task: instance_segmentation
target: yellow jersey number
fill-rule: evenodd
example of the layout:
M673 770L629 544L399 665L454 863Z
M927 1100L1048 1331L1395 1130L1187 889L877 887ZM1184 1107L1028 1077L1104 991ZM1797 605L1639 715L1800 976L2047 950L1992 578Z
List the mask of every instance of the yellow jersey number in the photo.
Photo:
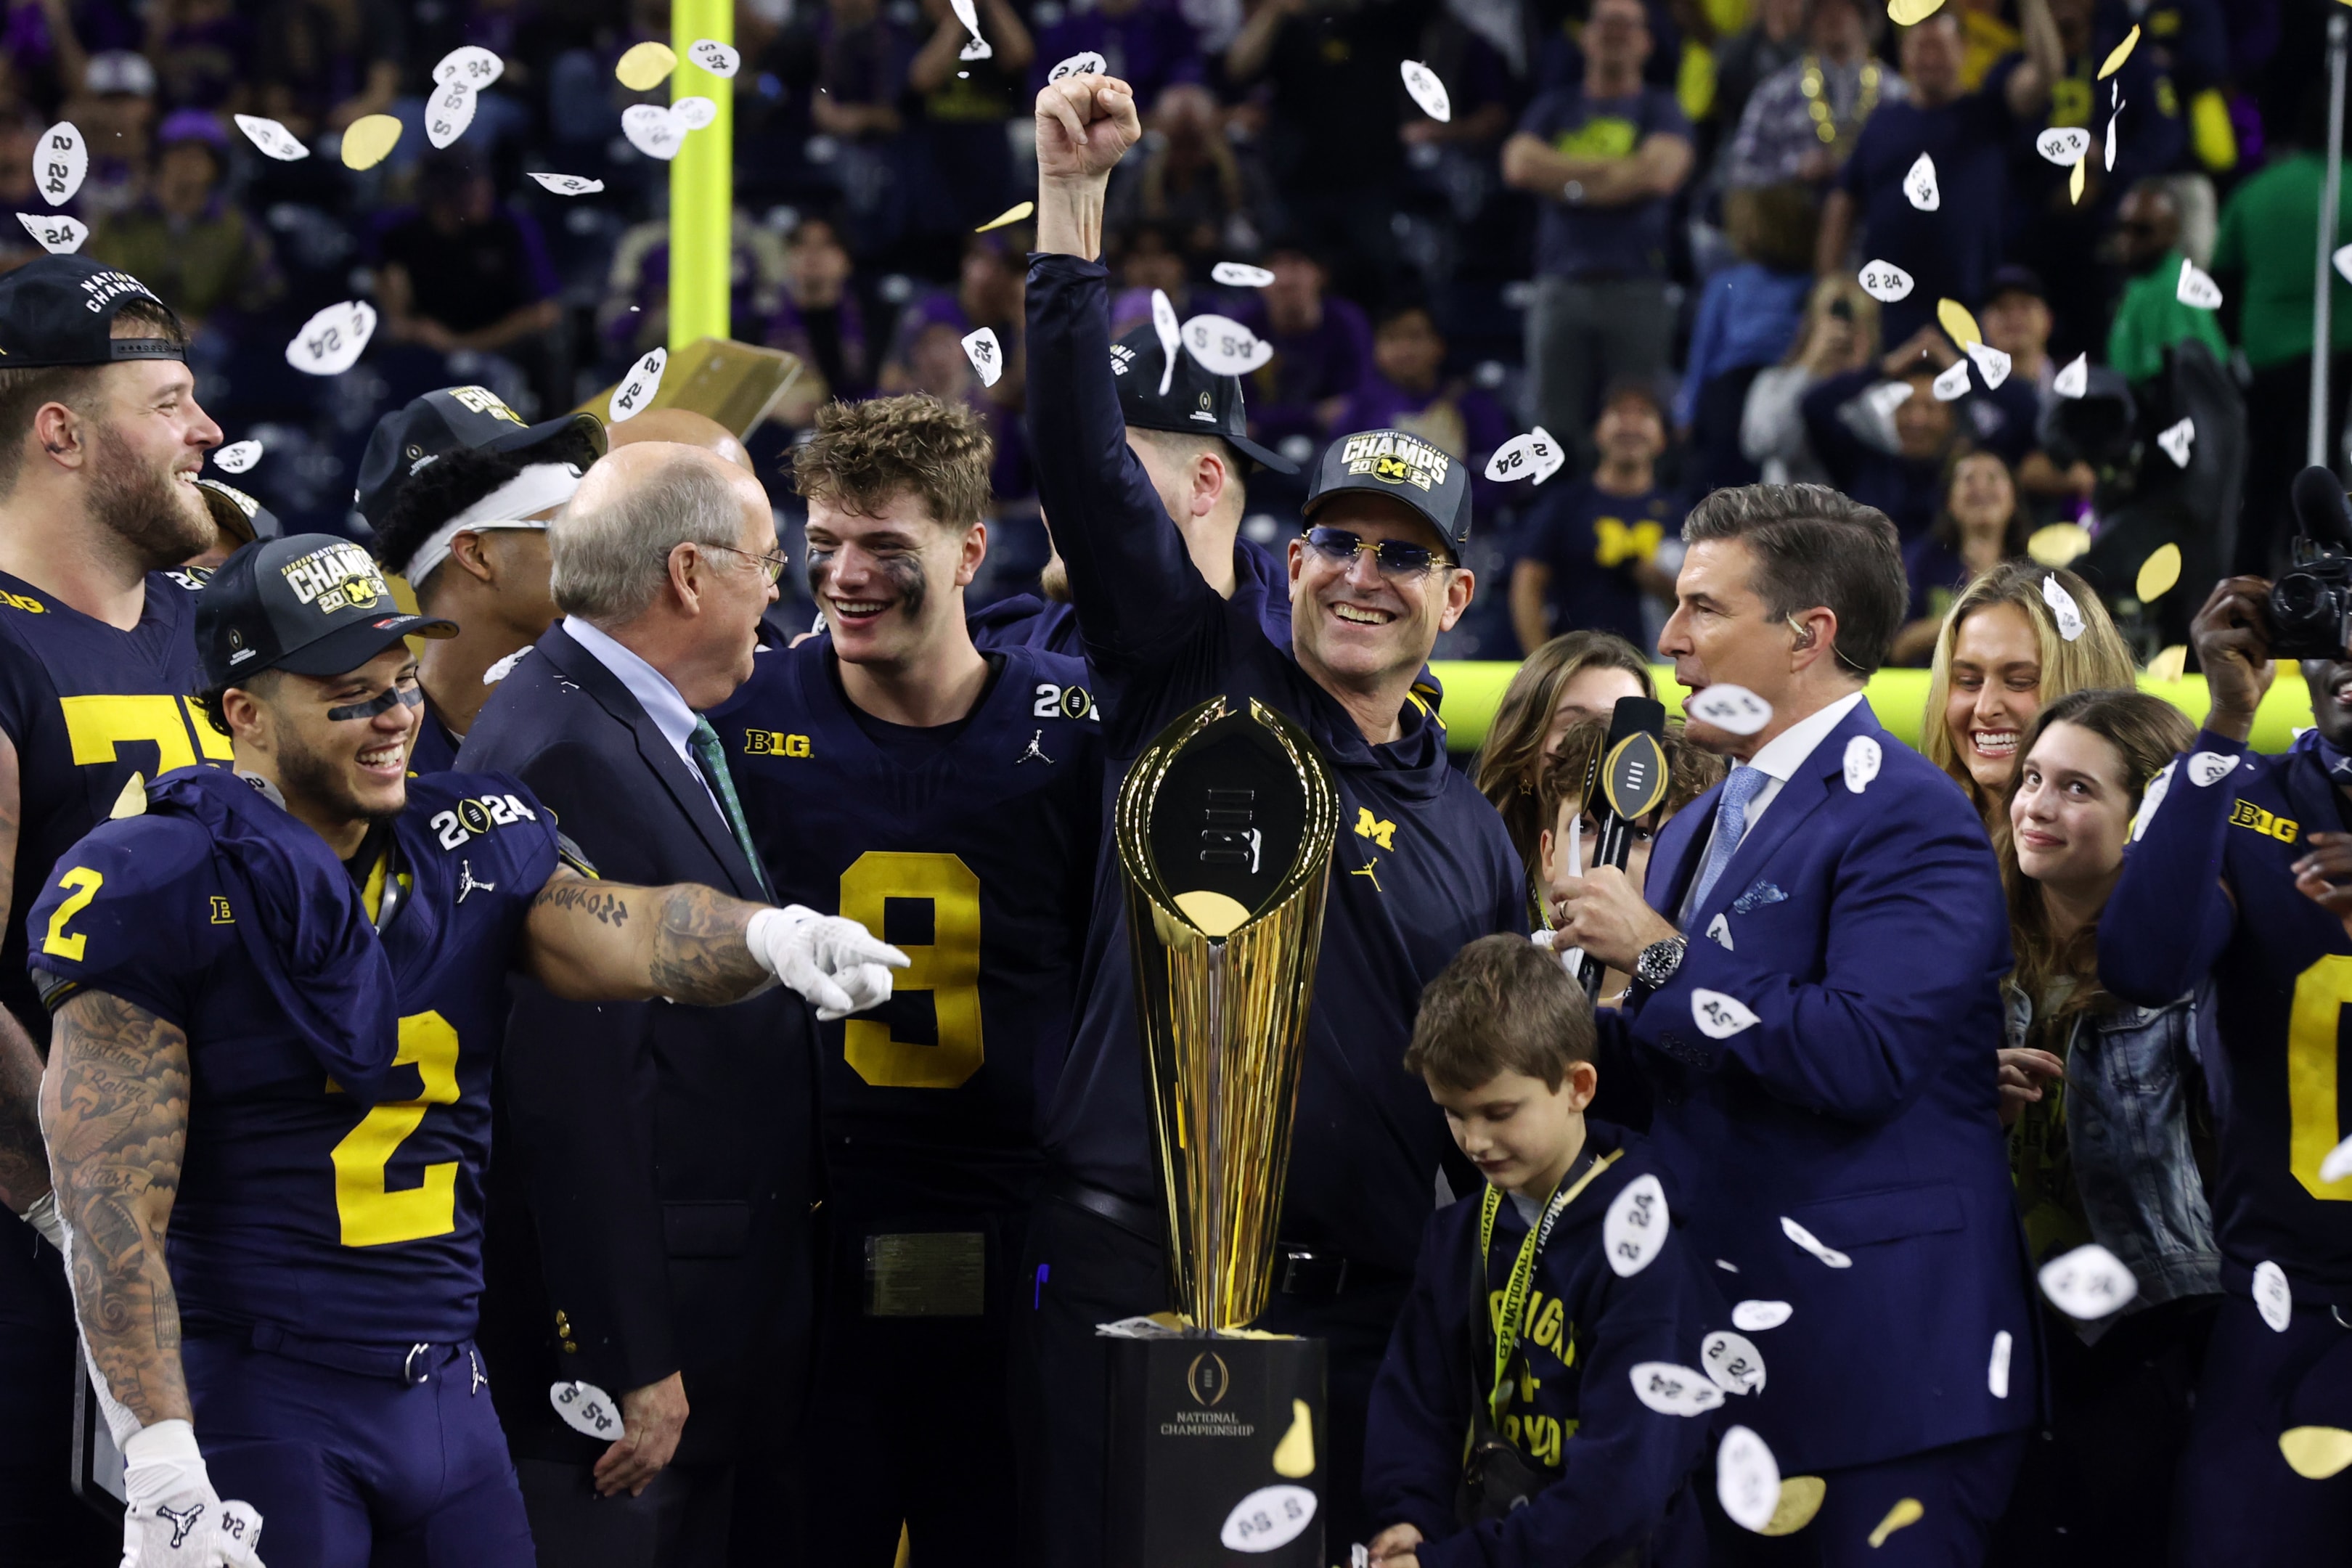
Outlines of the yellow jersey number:
M944 1089L960 1086L983 1065L984 1048L978 984L982 932L979 879L959 857L950 854L868 851L841 877L839 912L879 936L884 931L887 900L928 900L932 911L932 941L928 944L898 943L912 961L908 969L894 973L894 996L926 991L932 995L936 1025L936 1045L898 1040L886 1021L856 1017L845 1021L846 1062L866 1082L879 1087Z
M2290 1112L2290 1166L2301 1184L2315 1198L2337 1201L2352 1200L2352 1176L2324 1183L2319 1174L2321 1163L2344 1136L2339 1111L2339 1045L2342 1008L2352 1002L2352 956L2328 954L2298 974L2292 1000L2288 1033L2287 1084Z
M119 745L134 742L152 743L157 749L156 771L160 773L204 761L226 762L232 755L229 741L186 699L157 694L76 696L59 699L75 765L102 764L117 761Z
M331 1152L342 1246L369 1247L417 1240L451 1233L455 1228L455 1189L459 1163L453 1161L425 1165L419 1186L394 1191L388 1188L387 1166L399 1147L421 1125L430 1106L455 1104L460 1096L457 1070L460 1044L455 1029L436 1011L401 1018L394 1065L415 1063L422 1078L421 1093L413 1100L375 1105Z
M83 958L87 938L83 933L68 934L67 924L93 900L103 883L103 875L90 868L76 866L58 879L58 888L69 890L69 896L59 903L49 919L42 952L79 963Z

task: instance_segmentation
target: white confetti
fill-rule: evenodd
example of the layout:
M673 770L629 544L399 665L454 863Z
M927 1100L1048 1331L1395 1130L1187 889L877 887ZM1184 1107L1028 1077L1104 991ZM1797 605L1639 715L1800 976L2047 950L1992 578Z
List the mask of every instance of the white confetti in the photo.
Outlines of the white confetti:
M992 58L993 47L984 38L975 36L959 49L959 59L967 62L973 62Z
M1737 999L1725 994L1701 987L1693 991L1692 1010L1695 1022L1702 1033L1714 1039L1728 1038L1752 1026L1759 1021L1758 1016Z
M2180 303L2200 310L2219 310L2223 297L2214 279L2184 256L2176 286L2176 298Z
M473 121L478 106L478 95L473 88L460 81L444 85L436 90L427 104L425 127L428 142L436 149L446 149L462 135Z
M1746 1426L1735 1425L1726 1432L1717 1453L1717 1489L1718 1500L1727 1517L1746 1530L1759 1533L1769 1524L1779 1505L1781 1481L1776 1460L1762 1437Z
M1247 327L1221 315L1202 313L1182 323L1182 342L1194 358L1213 374L1239 375L1253 373L1273 358L1274 346L1258 339Z
M1567 460L1563 447L1539 426L1533 430L1512 438L1496 451L1483 471L1489 481L1503 482L1529 478L1538 486L1559 470Z
M551 193L566 197L599 193L605 188L602 180L564 174L532 172L528 176Z
M1994 1335L1988 1371L1988 1387L1993 1397L2005 1400L2009 1395L2011 1365L2013 1345L2012 1336L2008 1331L2000 1331Z
M1772 709L1767 701L1750 690L1736 685L1726 683L1707 686L1684 700L1685 717L1735 735L1743 736L1757 733L1770 721Z
M1442 79L1427 66L1416 61L1401 61L1400 69L1405 88L1417 105L1433 120L1443 122L1451 121L1450 97Z
M2076 127L2053 127L2043 131L2037 136L2035 146L2040 155L2047 161L2061 167L2068 167L2080 161L2089 151L2091 137L2087 129Z
M1265 288L1275 282L1275 274L1269 269L1238 262L1222 260L1211 269L1213 281L1229 287Z
M375 310L367 301L351 300L326 307L311 316L286 348L287 362L299 371L321 376L340 374L354 365L372 336L377 321Z
M715 100L706 96L695 95L678 98L670 107L670 111L688 132L702 129L712 123L717 116L717 105Z
M2084 395L2087 388L2087 353L2079 353L2058 372L2053 379L2053 389L2060 397L2079 398Z
M737 75L740 66L740 54L731 46L715 39L701 38L689 45L686 55L692 63L714 77L730 79Z
M622 114L622 132L633 147L647 157L662 161L674 159L683 143L687 129L667 106L647 103L630 105Z
M1860 286L1868 296L1883 303L1899 302L1914 292L1915 281L1911 275L1893 263L1881 259L1874 259L1864 264L1857 275Z
M2168 763L2151 780L2144 792L2139 808L2134 816L2129 832L2129 841L2137 842L2147 828L2169 789L2176 769L2177 763Z
M485 669L482 679L484 686L494 686L505 679L530 651L530 646L527 645L516 652L496 661ZM758 651L768 651L763 647Z
M1845 784L1850 792L1860 795L1879 773L1883 759L1883 750L1873 736L1856 735L1849 739L1843 759L1843 772Z
M2268 1327L2275 1332L2285 1333L2291 1326L2294 1308L2292 1288L2282 1268L2273 1261L2265 1259L2255 1267L2252 1283L2252 1294L2260 1314Z
M64 214L42 215L18 213L19 222L37 242L51 254L65 254L78 251L88 237L89 230L79 220Z
M2139 1286L2128 1268L2108 1250L2094 1242L2072 1250L2043 1266L2038 1276L2041 1289L2053 1304L2070 1316L2082 1321L2096 1321L2122 1309L2137 1296Z
M1220 1542L1227 1550L1246 1553L1271 1552L1293 1541L1307 1528L1317 1511L1318 1500L1315 1491L1304 1487L1285 1484L1265 1487L1250 1493L1234 1507L1221 1530Z
M2105 170L2111 173L2114 167L2117 144L2116 131L2123 105L2119 98L2111 93L2112 111L2105 126L2104 161Z
M1765 1331L1787 1322L1794 1312L1791 1305L1786 1301L1760 1300L1747 1300L1735 1304L1731 1314L1734 1327L1748 1332Z
M1791 1241L1813 1256L1826 1266L1834 1268L1845 1268L1852 1267L1852 1259L1848 1255L1825 1246L1808 1229L1791 1218L1783 1215L1780 1222L1784 1235Z
M1765 1386L1767 1373L1763 1358L1755 1344L1742 1334L1719 1330L1707 1335L1702 1344L1701 1362L1710 1379L1727 1393L1744 1394L1758 1393Z
M1719 1258L1715 1261L1716 1267L1726 1271L1735 1273L1741 1272L1737 1266L1724 1259Z
M961 340L965 354L981 378L983 386L993 386L1001 376L1003 369L1003 351L992 328L982 327Z
M1627 1184L1611 1203L1604 1216L1604 1255L1612 1271L1620 1278L1629 1278L1642 1271L1656 1258L1668 1238L1671 1222L1662 1185L1654 1174L1645 1173Z
M310 149L286 127L276 120L237 113L233 117L236 124L257 148L267 155L280 161L298 161L310 155Z
M2191 755L2189 761L2189 774L2192 783L2200 787L2207 787L2234 771L2242 760L2239 756L2200 751Z
M2086 626L2080 606L2068 590L2051 575L2045 575L2042 590L2042 597L2053 615L2063 639L2072 643L2082 636Z
M667 365L667 350L656 347L635 363L614 392L608 403L607 423L617 424L648 408L656 395Z
M32 167L35 182L44 198L52 205L62 205L79 191L88 173L89 154L81 132L69 121L59 121L43 133L37 146Z
M1923 151L1905 176L1902 188L1911 205L1916 210L1931 212L1938 210L1940 204L1940 194L1935 166L1930 156Z
M2352 282L2352 243L2339 247L2333 253L2332 260L2336 271L2348 282Z
M2158 445L2179 468L2184 468L2188 466L2196 432L2193 418L2184 417L2161 432L2156 437Z
M263 454L263 445L258 439L247 439L218 447L210 455L214 466L227 473L241 474L251 468Z
M2330 1184L2352 1175L2352 1137L2348 1137L2332 1149L2321 1163L2318 1171L2319 1179L2324 1184Z
M468 45L450 51L436 63L432 73L432 81L441 85L461 82L478 91L496 82L503 73L503 62L498 55L484 47Z
M1727 951L1737 951L1728 927L1727 915L1722 911L1717 911L1704 933L1707 938L1716 942Z
M615 1402L602 1389L588 1382L557 1382L550 1387L550 1400L558 1416L571 1428L588 1437L604 1440L618 1440L624 1434L624 1423Z
M1181 330L1175 308L1164 290L1154 289L1151 295L1152 323L1162 351L1163 371L1157 395L1163 397L1170 392L1174 368L1180 353Z
M1068 58L1057 63L1048 74L1048 83L1056 82L1074 75L1095 74L1106 74L1108 70L1107 61L1101 54L1091 51L1085 51Z
M2011 355L1989 345L1979 342L1967 345L1966 351L1969 360L1974 363L1989 390L1998 389L2006 380L2011 372L2013 361Z
M1660 1415L1685 1416L1698 1415L1720 1407L1725 1402L1724 1391L1703 1373L1672 1363L1650 1362L1634 1364L1629 1373L1632 1387L1643 1405Z
M1880 420L1891 420L1896 409L1914 395L1915 388L1906 381L1885 381L1874 385L1864 395L1865 401Z
M1965 360L1956 360L1954 363L1936 376L1931 389L1936 400L1946 402L1955 401L1967 395L1969 389L1969 363Z

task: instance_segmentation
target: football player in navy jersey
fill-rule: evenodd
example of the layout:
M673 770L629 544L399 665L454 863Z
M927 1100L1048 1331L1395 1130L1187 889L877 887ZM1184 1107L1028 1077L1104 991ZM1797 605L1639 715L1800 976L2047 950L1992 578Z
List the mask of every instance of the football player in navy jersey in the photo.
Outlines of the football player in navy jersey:
M725 1004L782 978L832 1016L887 998L889 964L907 962L849 921L738 901L690 884L654 889L594 882L567 865L554 823L523 786L503 774L404 775L420 695L406 635L448 636L448 622L398 613L375 563L350 541L306 535L244 546L206 586L196 620L205 708L231 738L237 773L192 767L164 774L64 856L36 906L34 969L56 1025L41 1104L86 1343L127 1462L124 1568L251 1563L265 1521L279 1563L358 1568L373 1561L528 1568L534 1555L514 1474L475 1346L491 1056L502 1027L509 968L521 967L559 995Z
M424 613L455 622L458 635L428 645L420 660L420 685L426 696L408 770L421 775L452 769L459 744L507 668L559 618L549 587L548 522L576 489L583 471L606 449L605 429L593 415L575 414L529 426L486 387L460 386L424 394L378 423L362 464L359 504L377 532L376 553L384 570L405 578Z
M2282 1440L2301 1428L2352 1428L2352 1175L2322 1168L2352 1128L2340 1090L2344 1006L2352 1001L2352 939L2334 906L2352 901L2352 651L2301 663L2315 721L2284 755L2259 755L2247 745L2256 709L2272 679L2267 582L2238 576L2218 584L2192 625L2211 706L2191 750L2152 780L2098 935L2101 983L2125 1000L2157 1006L2210 970L2217 996L2218 1052L2205 1061L2219 1122L2219 1162L2210 1194L2226 1293L2210 1339L2175 1500L2174 1561L2200 1567L2342 1561L2352 1555L2352 1477L2340 1452L2322 1461Z
M1017 1563L1007 1366L1024 1221L1042 1171L1034 1105L1063 1058L1075 1004L1102 806L1101 731L1081 660L1024 646L978 650L965 625L964 591L985 556L991 444L984 423L961 405L917 395L828 406L794 459L794 482L806 501L809 573L831 634L758 655L752 678L711 718L779 899L858 920L913 958L887 1005L821 1028L823 1140L831 1182L832 1293L824 1305L810 1483L806 1560L847 1568L888 1568L905 1521L915 1553L977 1565ZM938 1434L957 1433L955 1462L939 1464Z
M131 777L227 756L227 743L184 700L195 685L191 578L173 570L214 543L215 528L194 485L198 468L222 434L196 402L179 321L136 280L73 254L40 258L0 279L0 904L7 915L0 947L0 1205L13 1212L0 1217L0 1556L32 1563L93 1560L110 1535L68 1489L74 1348L70 1304L59 1259L19 1226L18 1213L56 1238L48 1166L41 1151L34 1108L48 1022L25 970L25 913L58 855L102 819Z

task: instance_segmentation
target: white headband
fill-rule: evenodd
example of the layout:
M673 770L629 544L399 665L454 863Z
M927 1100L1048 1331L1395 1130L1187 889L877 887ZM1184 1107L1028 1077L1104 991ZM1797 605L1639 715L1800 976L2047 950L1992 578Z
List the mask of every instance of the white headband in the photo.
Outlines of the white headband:
M529 515L567 503L582 482L582 469L571 464L545 463L526 466L514 479L457 514L430 535L413 553L406 576L412 585L421 584L447 558L454 537L460 532L520 529L545 530L548 522L532 519Z

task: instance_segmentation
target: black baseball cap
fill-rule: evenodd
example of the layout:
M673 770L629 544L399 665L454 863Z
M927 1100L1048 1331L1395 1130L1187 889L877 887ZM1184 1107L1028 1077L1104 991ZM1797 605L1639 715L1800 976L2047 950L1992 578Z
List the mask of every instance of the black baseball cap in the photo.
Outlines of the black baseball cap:
M1111 365L1124 420L1129 427L1219 437L1258 463L1283 474L1297 474L1299 466L1248 438L1243 391L1237 375L1215 375L1181 347L1165 397L1159 392L1166 363L1156 328L1148 321L1112 344Z
M2046 302L2047 292L2038 273L2029 267L2020 264L2009 264L1999 268L1992 275L1984 296L1985 302L1989 303L2005 293L2022 293Z
M215 478L205 476L194 480L216 526L238 544L278 537L282 532L281 521L252 495Z
M185 360L182 343L163 336L113 338L112 320L127 301L142 299L163 306L151 289L129 274L71 253L43 255L0 277L0 367L16 369L99 365L125 361Z
M1331 442L1322 456L1303 510L1310 523L1320 502L1342 491L1363 491L1390 497L1412 508L1431 522L1457 552L1467 541L1472 517L1468 476L1463 463L1418 437L1391 427L1347 435Z
M309 533L242 544L221 564L199 595L194 630L205 686L219 689L267 668L313 676L332 676L356 669L409 635L452 637L458 626L447 620L401 612L375 561L361 544L337 535Z
M381 528L401 485L436 458L459 448L502 454L531 447L576 428L586 435L599 457L608 448L604 423L593 413L576 412L529 425L489 389L470 385L439 389L422 395L377 423L362 459L354 497L355 505L372 527Z

